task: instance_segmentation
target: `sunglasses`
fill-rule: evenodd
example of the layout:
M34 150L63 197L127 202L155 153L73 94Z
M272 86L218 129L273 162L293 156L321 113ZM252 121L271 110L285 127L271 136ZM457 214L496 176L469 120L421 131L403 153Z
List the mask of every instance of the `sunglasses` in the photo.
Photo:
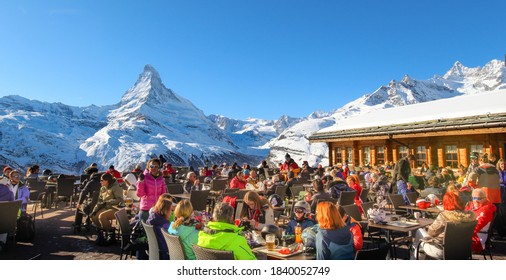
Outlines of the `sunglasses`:
M472 200L475 201L481 200L484 198L480 197L472 197Z
M302 209L296 209L295 208L294 213L301 214L306 212Z
M19 178L21 176L17 175L13 175L12 177L15 178Z
M148 167L153 168L158 168L161 166L157 165L151 165Z

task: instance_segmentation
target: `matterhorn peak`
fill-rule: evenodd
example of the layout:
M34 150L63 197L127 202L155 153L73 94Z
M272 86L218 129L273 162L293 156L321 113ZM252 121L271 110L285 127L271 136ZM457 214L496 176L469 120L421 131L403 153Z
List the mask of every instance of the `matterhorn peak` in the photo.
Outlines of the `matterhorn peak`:
M156 70L152 65L148 64L146 64L144 68L144 70L142 74L140 75L143 76L150 77L160 79L159 73Z

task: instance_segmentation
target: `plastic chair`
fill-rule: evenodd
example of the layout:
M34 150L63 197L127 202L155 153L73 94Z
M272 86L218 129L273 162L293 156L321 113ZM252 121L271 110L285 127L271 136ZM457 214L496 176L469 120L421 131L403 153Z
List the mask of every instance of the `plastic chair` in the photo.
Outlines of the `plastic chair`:
M228 181L223 179L213 179L211 183L211 190L214 191L222 191L226 189Z
M338 204L342 206L354 204L355 202L354 198L355 200L356 191L343 191L345 192L341 192L338 202Z
M368 196L370 189L363 189L361 192L360 196L360 200L364 203L369 201L368 198Z
M155 231L154 232L154 227L151 225L146 224L144 221L141 221L147 236L148 244L148 250L149 260L160 260L160 251L158 242Z
M67 197L70 204L70 208L72 209L73 198L74 194L74 189L75 178L59 178L57 179L56 190L55 198L54 202L55 208L58 208L58 204L61 200L63 197L67 202Z
M233 251L215 250L202 247L195 244L193 244L192 247L195 254L197 260L234 260L234 255Z
M390 249L390 245L386 244L388 245L377 247L379 248L368 249L358 250L355 255L355 260L386 260L388 253Z
M209 197L210 190L204 190L200 191L191 191L190 196L190 201L194 210L202 211L206 210L208 197Z
M162 230L162 234L166 242L169 254L170 260L184 260L186 259L183 247L180 240L179 236L170 234L164 230Z
M170 183L170 184L166 184L166 189L169 194L180 194L184 193L183 183Z
M30 192L30 196L29 198L31 202L34 202L32 209L34 211L33 215L34 221L36 217L37 208L37 205L39 205L42 218L43 218L42 199L42 198L46 192L45 182L41 181L33 180L27 180L27 184L29 188Z
M10 236L13 238L14 244L16 244L15 237L16 234L17 218L20 207L21 209L22 200L17 200L15 201L6 201L0 202L0 211L1 215L0 222L0 233L7 233L8 237Z
M120 261L125 253L125 261L128 257L127 253L129 252L131 257L135 251L142 249L146 247L138 244L133 244L130 239L132 231L129 220L128 215L125 208L123 208L118 211L115 214L116 219L120 227L121 239L121 246Z
M405 199L404 201L403 195L399 194L389 194L388 197L391 202L394 209L395 214L402 215L404 215L408 212L404 209L400 209L399 206L405 206L406 204Z
M417 199L418 199L419 195L419 193L417 192L409 192L407 193L406 194L406 195L408 199L411 204L415 204Z
M347 215L351 216L351 217L357 221L362 221L362 217L358 206L354 204L350 205L348 205L340 206L343 208Z
M444 233L443 246L443 260L464 260L472 258L472 238L477 221L471 221L473 222L459 223L447 223L445 227ZM420 247L426 242L422 239L417 246L417 253L416 258L419 259Z

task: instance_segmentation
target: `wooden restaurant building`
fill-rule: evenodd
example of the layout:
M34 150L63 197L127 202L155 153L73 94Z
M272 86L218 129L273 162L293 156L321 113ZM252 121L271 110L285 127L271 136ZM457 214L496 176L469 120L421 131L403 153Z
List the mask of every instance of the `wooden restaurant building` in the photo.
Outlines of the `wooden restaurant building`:
M333 126L320 130L309 137L310 142L326 142L329 149L329 165L333 165L347 161L355 166L372 166L383 165L388 162L395 162L408 154L415 154L417 167L425 162L430 166L449 166L455 169L461 164L467 167L470 162L469 156L471 152L477 152L481 154L496 154L498 159L505 157L506 145L506 89L472 95L467 95L399 107L378 110L345 119L340 120Z

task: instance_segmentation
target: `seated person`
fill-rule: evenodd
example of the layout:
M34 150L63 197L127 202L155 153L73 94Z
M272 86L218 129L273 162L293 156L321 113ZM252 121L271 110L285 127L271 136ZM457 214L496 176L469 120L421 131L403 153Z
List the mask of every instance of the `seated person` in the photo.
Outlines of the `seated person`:
M266 199L261 199L257 192L252 191L248 191L245 195L243 199L244 203L242 211L240 214L241 219L250 223L252 229L261 230L264 225L275 224L274 217L274 210Z
M174 221L170 225L168 232L170 234L176 235L180 237L180 240L183 247L186 259L191 260L195 260L196 258L194 252L192 248L192 244L197 244L199 231L196 228L196 221L192 219L193 209L192 205L189 200L181 200L177 205L174 212Z
M438 198L442 198L444 196L445 190L440 184L439 179L435 176L433 176L428 179L428 186L423 189L420 195L422 197L426 197L430 194L435 194Z
M423 238L425 242L421 248L426 255L438 259L443 259L443 252L442 245L446 223L450 222L453 223L462 223L475 221L476 215L471 211L463 211L464 206L459 196L457 189L452 185L444 196L443 199L444 212L439 213L433 224L430 225L427 230L421 228L416 231L415 238L413 245L411 259L416 259L416 249L419 243Z
M173 203L172 198L167 196L162 195L159 198L153 209L150 213L146 223L153 226L157 239L159 248L160 258L162 260L169 260L167 244L163 236L161 231L168 231L170 223L169 219L172 213L172 209Z
M200 191L201 189L202 191L202 184L200 184L200 181L199 181L195 172L189 172L187 175L187 180L185 184L184 185L184 191L185 193L189 193L194 190Z
M286 231L286 235L294 235L295 233L295 227L299 224L300 224L302 228L302 232L305 228L315 225L315 221L310 217L310 206L307 202L303 201L299 201L295 203L294 208L294 218L290 220L287 226Z
M123 200L123 193L119 184L110 173L104 173L101 177L101 185L98 201L92 213L91 219L97 227L97 237L96 241L97 245L107 245L115 243L115 231L110 222L115 219L115 214L118 210L113 207L124 201ZM105 233L108 233L107 240L105 238Z
M23 183L20 179L20 174L18 170L12 170L9 174L9 181L8 185L7 185L13 194L14 196L14 200L22 200L21 209L22 212L26 212L26 206L28 202L30 194L30 192L28 188L25 183Z
M332 200L332 196L329 193L325 192L325 189L322 180L318 179L314 179L312 185L313 183L313 189L315 192L312 197L311 200L311 209L313 214L316 209L316 208L318 201L327 201Z
M241 229L234 225L234 208L227 203L218 203L215 207L213 213L213 221L209 222L208 223L204 230L199 232L198 242L197 245L206 248L218 250L233 251L235 260L256 260L256 258L248 244L246 238L240 234Z
M316 217L319 227L316 237L316 260L350 260L354 258L354 239L349 227L346 225L338 211L336 205L328 201L318 203Z
M238 171L229 184L230 185L230 189L245 189L247 182L247 181L244 176L244 171L247 171L245 170L243 171Z
M472 190L472 203L467 205L466 210L472 210L474 213L478 222L474 231L472 248L473 252L478 253L482 252L484 248L486 240L488 236L488 228L489 228L493 218L496 211L496 206L489 201L484 190L480 188Z

